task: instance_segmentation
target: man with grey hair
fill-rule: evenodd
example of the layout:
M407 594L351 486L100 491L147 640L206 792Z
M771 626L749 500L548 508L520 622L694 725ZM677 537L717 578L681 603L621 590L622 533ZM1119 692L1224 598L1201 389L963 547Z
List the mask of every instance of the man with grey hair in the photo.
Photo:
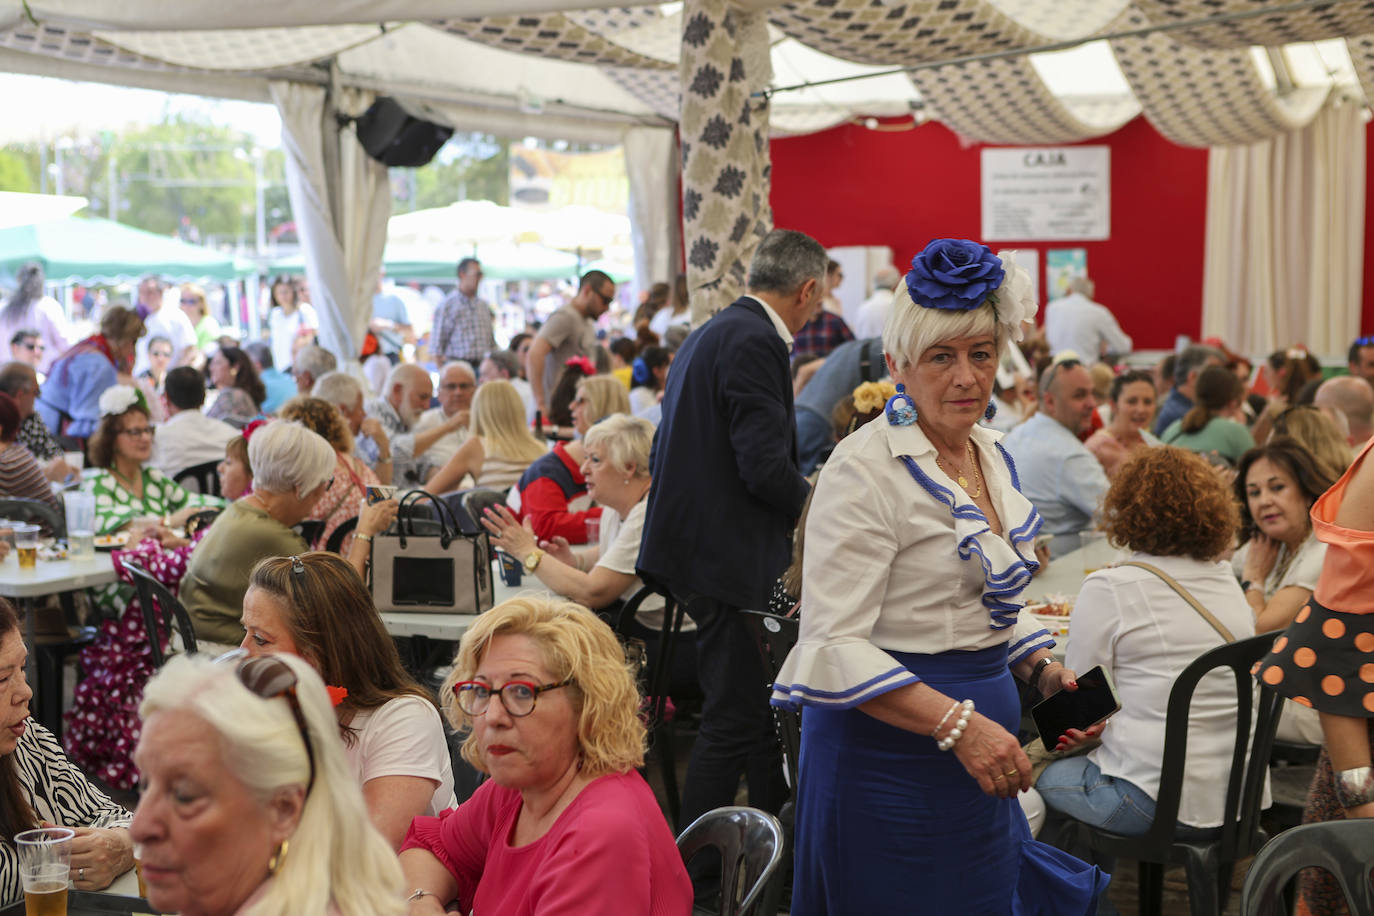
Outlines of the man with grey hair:
M36 410L36 400L42 390L34 367L26 363L14 361L0 366L0 391L10 396L16 402L22 419L16 440L17 444L25 446L44 467L44 473L49 481L62 482L79 469L66 465L63 451Z
M533 423L536 411L536 405L530 384L520 376L520 361L518 356L510 350L492 350L481 362L478 375L479 385L494 380L507 380L515 387L525 406L527 423Z
M328 372L317 381L311 393L315 397L335 405L345 419L354 438L355 454L376 473L381 483L390 484L394 474L390 441L380 420L366 415L364 407L364 393L362 385L356 378L344 372Z
M769 590L789 561L792 532L810 487L799 471L789 354L793 336L816 311L824 294L828 255L819 243L798 231L774 230L760 241L749 270L748 293L695 330L678 351L667 382L651 465L653 474L637 567L643 579L677 596L697 625L699 678L704 694L702 721L687 775L680 820L687 824L706 811L733 803L741 774L748 774L750 805L776 811L786 796L766 690L767 676L740 609L765 607Z
M857 339L880 338L885 324L892 307L895 287L901 279L901 274L891 265L880 268L874 275L872 294L858 307L851 329Z
M415 426L413 452L422 479L427 479L432 472L444 466L469 436L470 406L477 387L477 377L471 366L463 361L453 361L443 366L440 372L438 397L439 405L423 412Z
M311 344L301 348L295 356L291 371L295 378L298 391L300 395L310 395L316 381L324 375L337 369L337 359L332 353L317 345Z
M1133 343L1131 336L1124 333L1110 310L1092 299L1095 289L1093 282L1085 276L1077 276L1068 281L1068 294L1049 303L1045 313L1045 334L1053 357L1064 351L1071 351L1089 366L1109 353L1125 355L1131 351Z
M1174 371L1174 386L1160 407L1153 430L1157 437L1175 421L1182 418L1194 404L1197 378L1203 369L1213 365L1220 366L1225 364L1225 356L1219 349L1199 344L1192 344L1183 349L1176 359Z
M1040 378L1040 408L1031 418L1016 426L1001 442L1014 461L1022 492L1043 517L1045 532L1055 536L1050 545L1051 556L1058 556L1080 547L1082 532L1092 527L1094 515L1109 485L1101 464L1079 438L1090 430L1094 408L1092 377L1086 365L1076 359L1065 359L1049 367Z
M1319 409L1338 412L1344 415L1347 428L1349 444L1357 450L1374 435L1374 388L1362 377L1351 375L1332 377L1322 383L1316 392L1313 403Z
M394 367L387 380L383 395L364 402L366 416L379 420L390 442L394 468L392 483L398 486L413 486L422 484L421 468L415 458L415 428L424 410L428 409L433 393L433 385L429 374L416 365L403 363Z

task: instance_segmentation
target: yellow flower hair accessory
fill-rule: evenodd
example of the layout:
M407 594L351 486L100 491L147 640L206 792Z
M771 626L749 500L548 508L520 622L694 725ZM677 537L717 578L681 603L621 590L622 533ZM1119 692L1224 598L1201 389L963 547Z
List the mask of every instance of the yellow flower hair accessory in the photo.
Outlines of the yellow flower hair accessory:
M856 412L865 413L881 410L891 397L896 394L896 388L891 382L885 381L862 383L853 390L852 395Z

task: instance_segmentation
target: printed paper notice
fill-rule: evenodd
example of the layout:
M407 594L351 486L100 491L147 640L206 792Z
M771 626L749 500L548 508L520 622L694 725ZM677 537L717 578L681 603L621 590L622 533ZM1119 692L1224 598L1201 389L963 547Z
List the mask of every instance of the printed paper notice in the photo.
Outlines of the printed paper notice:
M1108 146L1072 146L1064 147L986 148L981 150L982 236L984 241L1104 240L1110 238L1110 162Z

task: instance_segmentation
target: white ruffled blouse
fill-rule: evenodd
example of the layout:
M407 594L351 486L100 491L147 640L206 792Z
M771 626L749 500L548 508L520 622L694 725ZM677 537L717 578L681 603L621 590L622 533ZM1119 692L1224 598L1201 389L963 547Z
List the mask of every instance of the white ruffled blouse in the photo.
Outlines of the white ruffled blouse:
M971 435L989 492L1005 534L993 534L982 511L935 462L936 450L918 426L893 426L881 417L843 440L824 466L812 499L807 523L799 641L789 655L774 685L772 704L791 709L805 704L848 709L920 678L895 660L889 651L929 654L1007 645L1009 666L1037 650L1054 646L1053 637L1031 619L1018 621L1022 593L1037 566L1032 543L1041 526L1040 516L1018 489L1011 460L999 444L1000 432L974 426Z

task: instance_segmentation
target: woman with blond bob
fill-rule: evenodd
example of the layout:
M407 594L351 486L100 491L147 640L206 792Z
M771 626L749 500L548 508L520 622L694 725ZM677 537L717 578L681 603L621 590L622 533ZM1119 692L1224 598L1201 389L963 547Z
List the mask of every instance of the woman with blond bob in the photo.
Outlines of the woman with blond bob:
M1133 553L1127 563L1101 569L1086 578L1075 604L1065 663L1078 672L1100 665L1111 671L1122 707L1101 734L1101 745L1086 755L1054 760L1035 783L1048 808L1117 834L1140 835L1151 827L1158 792L1169 695L1176 678L1196 657L1224 643L1254 635L1256 621L1227 563L1220 559L1232 544L1240 523L1239 512L1224 482L1202 456L1181 448L1165 446L1139 452L1120 468L1104 499L1102 514L1110 543ZM1210 829L1221 825L1237 717L1234 690L1229 681L1206 679L1197 687L1189 714L1188 761L1177 815L1182 828ZM1166 573L1230 632L1225 637L1161 576ZM1076 744L1084 734L1074 729L1059 738L1062 746ZM1112 871L1110 862L1098 861L1105 871Z
M588 521L602 517L602 505L573 509L571 503L588 494L588 481L582 470L587 457L586 439L590 429L606 418L617 414L628 415L630 406L625 387L611 375L583 378L578 384L571 406L574 430L579 438L554 444L553 448L531 464L520 477L516 487L520 517L529 521L536 537L543 540L561 539L569 544L579 545L589 542ZM517 500L512 496L511 504L516 506ZM647 473L647 462L641 469Z
M449 492L460 487L465 477L471 475L477 486L504 490L515 484L528 466L546 452L546 447L528 431L525 422L525 408L518 392L509 381L493 380L481 385L474 396L471 408L471 435L448 462L426 481L426 489L434 493Z
M129 831L141 850L140 862L149 900L159 911L194 916L397 916L405 912L402 877L391 848L368 821L364 800L349 768L326 690L318 675L304 660L288 655L210 661L206 655L175 656L148 684L139 710L144 723L135 759L141 771L141 797Z
M411 916L440 916L456 900L462 911L522 916L553 912L594 912L607 916L686 916L692 910L692 888L671 833L649 787L635 770L644 760L645 729L638 715L640 698L622 650L610 628L588 610L570 602L524 597L507 601L480 616L463 637L453 670L441 689L452 726L470 732L461 749L465 759L491 776L465 804L438 817L416 817L399 858L411 891Z
M313 552L301 556L264 559L253 569L243 603L244 649L251 655L288 653L302 657L319 672L337 699L335 709L349 767L362 788L372 822L394 848L398 848L414 816L437 813L456 804L450 759L442 723L430 695L405 671L392 639L386 633L367 588L352 566L333 553Z

